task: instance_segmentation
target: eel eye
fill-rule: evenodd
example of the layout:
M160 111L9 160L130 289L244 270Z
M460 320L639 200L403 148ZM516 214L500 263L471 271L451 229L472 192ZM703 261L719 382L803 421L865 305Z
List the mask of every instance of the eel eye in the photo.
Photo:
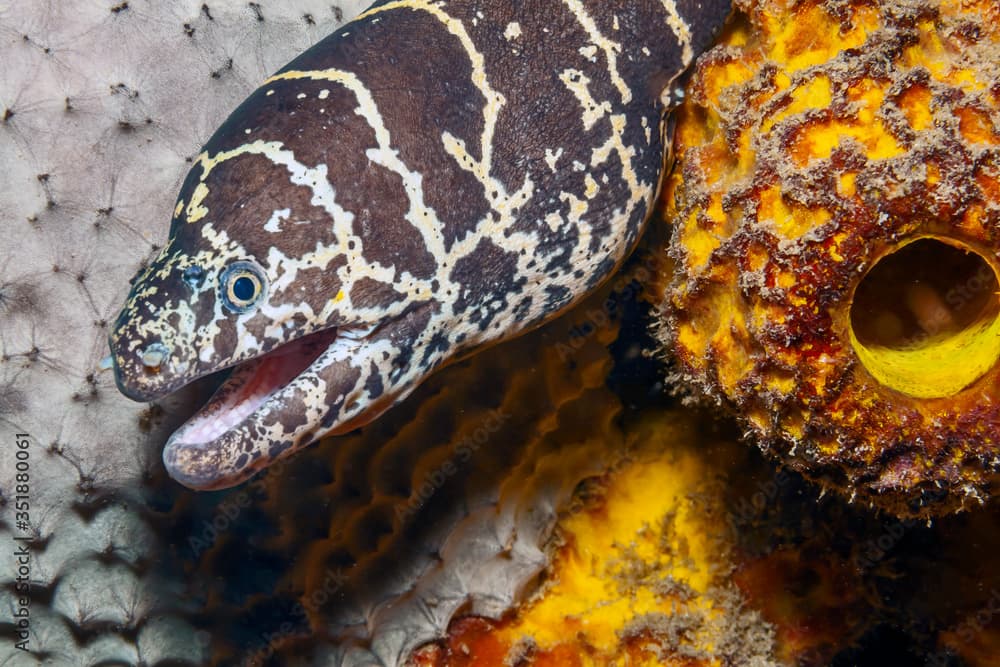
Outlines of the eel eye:
M184 281L192 290L197 291L203 284L205 275L205 271L199 266L189 266L182 272L182 278Z
M229 311L239 314L247 312L255 307L261 300L265 292L266 279L262 268L254 263L246 261L238 261L228 266L224 271L220 280L220 295L222 303Z

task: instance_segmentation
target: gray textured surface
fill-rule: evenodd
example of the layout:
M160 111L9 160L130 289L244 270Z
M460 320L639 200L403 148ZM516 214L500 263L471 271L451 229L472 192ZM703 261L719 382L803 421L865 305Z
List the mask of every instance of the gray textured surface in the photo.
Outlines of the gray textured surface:
M32 646L47 665L156 663L168 659L201 661L202 647L183 618L185 607L176 578L152 565L162 538L142 514L149 478L158 474L162 438L181 412L173 401L154 411L119 396L109 373L97 373L97 363L106 353L106 327L127 291L128 280L166 237L174 196L192 158L217 125L260 80L368 4L363 0L251 3L228 0L170 2L77 0L0 3L0 272L0 540L5 552L16 529L13 516L14 432L30 433L33 564ZM0 558L0 619L13 603L13 558ZM1 619L0 664L29 665L34 660L12 648L10 626Z

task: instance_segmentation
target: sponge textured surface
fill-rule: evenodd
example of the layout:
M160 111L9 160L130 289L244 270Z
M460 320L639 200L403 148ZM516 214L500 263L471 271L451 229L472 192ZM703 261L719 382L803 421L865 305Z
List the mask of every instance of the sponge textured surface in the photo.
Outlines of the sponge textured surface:
M262 79L368 4L357 0L261 4L223 0L169 2L81 1L0 3L0 219L0 541L11 545L13 535L33 535L31 655L15 650L6 638L0 647L0 663L26 665L35 660L49 665L202 663L204 643L182 619L186 606L173 573L155 563L164 548L165 525L147 508L158 486L159 452L165 436L185 411L185 395L153 407L131 402L119 395L109 374L97 372L98 361L107 354L107 328L128 289L128 280L165 240L173 201L190 159L223 119ZM30 434L31 527L21 531L14 521L14 434ZM6 557L0 564L0 618L13 608L13 560Z
M977 505L995 482L998 467L1000 312L995 293L1000 212L1000 100L996 3L984 2L789 2L777 1L741 2L747 16L702 60L678 119L676 168L665 194L673 231L673 283L664 296L664 339L678 358L684 383L734 408L766 448L825 485L903 515L936 515ZM899 266L886 276L879 268Z

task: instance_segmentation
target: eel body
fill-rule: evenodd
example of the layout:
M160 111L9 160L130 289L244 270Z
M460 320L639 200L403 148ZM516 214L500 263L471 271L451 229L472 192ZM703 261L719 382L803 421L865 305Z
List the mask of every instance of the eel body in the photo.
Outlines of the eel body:
M665 116L679 77L710 43L729 15L730 3L719 0L397 0L379 3L286 65L239 106L208 142L183 183L164 250L137 277L109 338L119 390L135 400L153 401L200 377L233 367L231 374L205 407L171 436L163 460L173 478L194 489L229 487L326 434L344 433L375 418L444 363L523 332L567 309L611 274L635 244L654 199L664 162Z

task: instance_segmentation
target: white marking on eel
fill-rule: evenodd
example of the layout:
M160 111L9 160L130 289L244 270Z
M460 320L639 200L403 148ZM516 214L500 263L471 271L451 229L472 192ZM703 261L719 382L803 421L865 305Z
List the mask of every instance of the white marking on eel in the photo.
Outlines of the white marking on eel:
M606 100L599 104L590 93L588 87L591 81L582 71L574 69L566 69L560 74L559 78L567 88L578 100L583 110L581 118L586 131L591 130L594 124L612 111L611 103Z
M264 230L273 233L277 233L281 232L280 223L288 219L291 213L290 208L284 208L286 209L275 210L270 218L263 227Z
M661 0L662 3L668 15L667 23L682 48L682 63L685 69L691 64L694 58L692 39L692 35L690 27L680 14L677 8L675 0Z
M581 0L563 0L564 4L569 8L595 45L603 51L607 60L607 68L612 82L620 93L623 104L628 104L632 98L632 92L620 74L617 63L618 54L621 50L621 45L605 37L600 31L596 23L586 10Z

